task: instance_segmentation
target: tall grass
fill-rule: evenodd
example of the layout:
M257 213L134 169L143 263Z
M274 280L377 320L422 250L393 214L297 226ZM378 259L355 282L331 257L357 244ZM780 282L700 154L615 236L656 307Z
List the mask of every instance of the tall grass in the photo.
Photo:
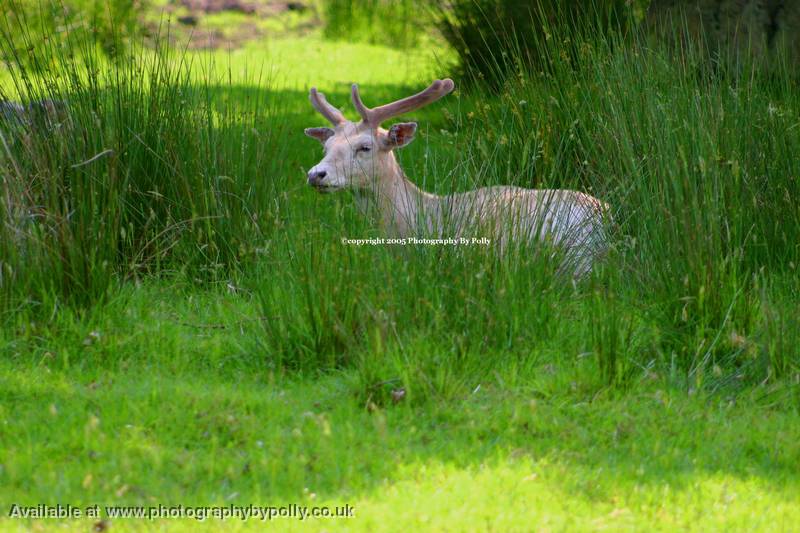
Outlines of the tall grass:
M67 114L2 124L2 305L6 313L24 307L51 311L61 305L85 305L101 299L117 279L180 270L201 281L243 273L262 310L261 354L276 372L313 373L352 368L365 403L391 402L401 394L410 401L468 394L487 379L509 385L558 364L587 369L590 387L624 387L642 377L664 374L686 387L728 387L799 375L797 265L799 236L797 95L788 72L761 76L746 66L710 71L692 49L679 57L666 47L557 25L536 46L551 67L539 71L511 70L499 88L463 90L428 112L442 116L420 127L419 139L399 156L412 181L441 194L497 184L586 190L612 205L611 253L590 278L576 283L559 275L547 253L500 256L479 248L352 246L340 239L381 236L375 225L357 215L350 195L320 196L288 184L292 171L284 167L290 154L311 167L321 155L310 140L303 146L283 135L289 117L275 93L244 90L212 77L197 85L189 75L192 65L163 49L139 53L133 61L115 66L100 62L88 46L84 55L55 54L57 75L42 77L26 69L26 61L11 60L11 76L21 101L65 100Z
M267 91L246 91L233 86L207 65L190 65L183 56L159 45L154 50L140 46L129 61L111 65L98 55L92 40L77 39L66 47L52 45L41 53L33 46L19 48L11 34L27 38L23 21L7 14L0 48L9 61L11 89L6 97L20 100L27 109L0 124L3 142L0 159L3 184L0 256L2 263L2 310L25 308L53 309L64 304L88 305L99 300L116 279L178 269L199 280L229 277L259 247L273 226L271 218L285 145L278 143L283 122L275 114L279 99ZM191 81L191 68L210 69L202 84ZM40 102L54 102L58 112L43 111ZM30 51L32 56L21 58L22 51ZM263 86L270 80L253 80Z
M467 393L469 378L457 385L448 376L486 376L500 368L519 364L533 371L547 364L572 364L585 358L594 361L601 384L623 386L638 377L666 373L685 386L731 387L799 374L800 351L786 340L798 336L796 270L800 229L797 150L800 142L795 111L800 103L789 72L762 74L745 64L714 70L706 68L703 51L686 49L681 56L659 43L648 45L643 36L626 37L562 25L550 27L536 49L550 66L542 71L515 70L504 76L501 90L475 88L441 112L449 118L449 127L433 134L439 147L421 146L405 159L412 179L440 193L494 184L585 189L613 205L612 253L591 279L573 287L558 280L540 258L497 259L471 251L354 249L338 244L341 235L368 235L370 230L352 221L340 203L336 212L306 214L302 219L328 228L306 235L303 223L295 231L304 245L285 244L292 261L289 280L277 274L261 281L268 353L280 367L313 369L354 365L362 373L365 397L375 397L375 385L419 388L431 394ZM565 55L564 41L577 56Z

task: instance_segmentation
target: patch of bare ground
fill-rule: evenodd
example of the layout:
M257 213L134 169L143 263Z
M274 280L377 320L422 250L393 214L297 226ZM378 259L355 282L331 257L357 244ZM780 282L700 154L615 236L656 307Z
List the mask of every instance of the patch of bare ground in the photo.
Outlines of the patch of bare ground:
M289 0L172 0L163 11L168 14L176 14L177 30L172 33L170 38L173 44L182 44L192 50L225 48L230 49L239 48L248 42L262 38L268 33L305 32L315 25L312 20L293 25L285 31L271 29L265 31L265 25L272 19L279 21L291 12L312 14L312 8L307 1ZM218 26L207 23L206 17L223 13L232 13L244 15L241 22ZM278 28L281 24L271 25Z
M195 29L190 33L187 47L193 50L226 48L233 49L243 46L246 42L257 39L264 34L254 23L244 23L238 25L234 31L228 34L220 29Z

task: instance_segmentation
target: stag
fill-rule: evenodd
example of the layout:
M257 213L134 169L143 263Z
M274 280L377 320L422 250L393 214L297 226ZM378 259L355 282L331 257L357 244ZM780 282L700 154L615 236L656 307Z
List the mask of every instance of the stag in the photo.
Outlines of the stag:
M511 242L530 244L546 241L564 251L562 267L567 268L578 278L590 271L598 256L606 250L604 217L608 211L608 205L582 192L556 189L528 189L511 186L496 186L443 196L424 191L408 179L398 163L394 151L407 145L413 140L417 127L416 122L399 122L386 129L381 126L385 121L421 108L442 98L454 89L453 80L435 80L427 89L412 96L374 108L365 107L356 84L352 84L352 102L361 118L357 123L351 122L313 86L310 91L311 104L333 127L306 128L304 133L324 144L325 157L308 171L308 184L323 194L348 189L354 191L361 209L367 211L376 206L383 230L392 236L407 237L423 234L444 237L467 236L468 232L487 232L499 249L506 249Z

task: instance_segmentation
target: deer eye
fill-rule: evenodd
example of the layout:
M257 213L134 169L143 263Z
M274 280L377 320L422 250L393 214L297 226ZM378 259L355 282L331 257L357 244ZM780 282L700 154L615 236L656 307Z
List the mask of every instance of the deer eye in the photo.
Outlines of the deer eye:
M356 151L357 153L360 152L370 152L371 150L371 146L366 144L359 146Z

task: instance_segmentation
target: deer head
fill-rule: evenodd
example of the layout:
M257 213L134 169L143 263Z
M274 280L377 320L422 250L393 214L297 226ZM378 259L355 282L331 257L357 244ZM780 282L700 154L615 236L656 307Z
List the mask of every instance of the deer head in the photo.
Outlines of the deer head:
M328 102L322 93L311 87L309 96L312 106L332 124L333 128L306 128L305 134L320 141L324 145L325 157L308 171L308 183L321 192L331 192L348 188L360 189L369 188L381 177L392 171L398 165L392 150L405 146L413 140L417 125L413 122L393 124L388 130L381 127L382 122L432 103L451 92L455 86L451 79L435 80L426 90L412 96L375 108L367 108L361 100L357 85L353 83L351 94L353 103L362 120L357 123L348 121L339 110Z

